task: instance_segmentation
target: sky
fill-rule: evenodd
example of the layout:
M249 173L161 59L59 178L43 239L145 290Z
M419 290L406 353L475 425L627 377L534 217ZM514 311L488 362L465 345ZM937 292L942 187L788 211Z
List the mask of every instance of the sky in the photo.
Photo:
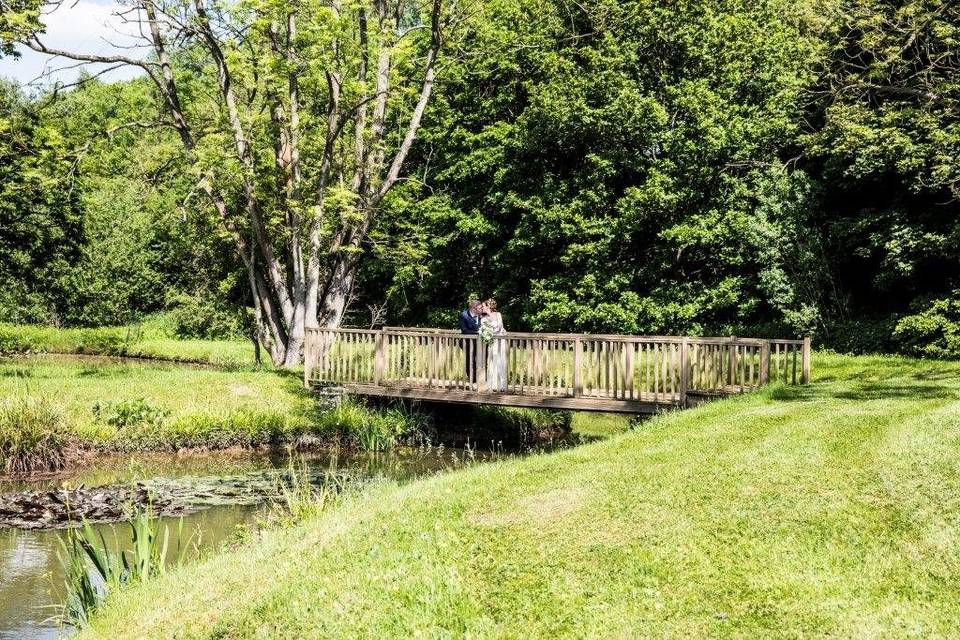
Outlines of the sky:
M47 47L86 53L105 54L118 53L132 57L143 57L143 50L115 48L110 42L125 47L135 43L130 36L131 27L122 23L113 13L122 9L116 0L66 0L57 9L44 16L46 34L41 36L41 40ZM66 83L76 80L80 69L76 68L58 71L46 78L39 78L49 69L55 69L75 63L61 58L55 59L20 46L21 58L0 57L0 76L17 79L22 85L34 81L34 86L40 87L54 80ZM143 73L139 68L127 66L102 76L104 80L128 79ZM84 68L93 73L111 65L87 64Z

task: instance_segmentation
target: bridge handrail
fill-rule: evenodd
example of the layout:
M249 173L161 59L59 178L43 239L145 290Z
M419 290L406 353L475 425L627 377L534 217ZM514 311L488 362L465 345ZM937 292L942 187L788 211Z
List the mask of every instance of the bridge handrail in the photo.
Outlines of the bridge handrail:
M738 344L756 345L760 347L763 343L802 346L805 339L769 339L732 336L684 336L628 334L603 334L548 332L522 332L508 331L504 337L539 339L576 339L626 341L648 341L680 344L684 341L715 344L726 344L732 341ZM380 329L365 329L341 327L334 329L307 328L308 331L333 330L342 332L363 333L374 333L381 331L392 333L402 333L406 335L431 336L435 335L464 336L458 329L385 326Z
M810 339L796 340L729 337L663 336L511 332L493 339L503 346L507 380L504 391L558 396L632 400L645 394L684 402L688 393L723 393L742 392L778 380L791 384L810 382ZM379 329L309 327L305 343L304 385L310 386L311 381L376 385L401 385L462 390L477 393L484 391L489 347L477 336L446 329L407 327L386 327Z

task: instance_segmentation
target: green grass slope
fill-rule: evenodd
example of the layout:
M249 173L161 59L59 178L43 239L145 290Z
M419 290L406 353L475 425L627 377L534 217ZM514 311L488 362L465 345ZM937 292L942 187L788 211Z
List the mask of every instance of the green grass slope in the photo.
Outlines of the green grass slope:
M844 358L820 355L815 360L815 384L801 390L779 387L655 419L631 432L577 449L470 469L401 486L379 486L295 528L269 530L258 540L115 595L82 637L484 637L928 637L956 635L960 619L960 363L921 362L897 358Z

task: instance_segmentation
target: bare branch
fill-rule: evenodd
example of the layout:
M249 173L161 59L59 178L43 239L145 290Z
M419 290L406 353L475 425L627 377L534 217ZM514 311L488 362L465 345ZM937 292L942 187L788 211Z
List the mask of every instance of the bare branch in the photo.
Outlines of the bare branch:
M157 63L118 55L102 55L74 52L48 47L41 42L35 35L31 40L24 41L23 44L32 50L49 55L54 56L95 63L120 64L139 67L152 74L153 70L158 66Z
M425 67L425 75L418 101L411 116L404 138L393 160L385 178L373 201L369 206L376 206L383 198L398 179L400 171L415 138L431 95L433 87L435 75L434 65L441 46L441 37L440 20L441 0L433 0L433 8L431 18L431 42Z

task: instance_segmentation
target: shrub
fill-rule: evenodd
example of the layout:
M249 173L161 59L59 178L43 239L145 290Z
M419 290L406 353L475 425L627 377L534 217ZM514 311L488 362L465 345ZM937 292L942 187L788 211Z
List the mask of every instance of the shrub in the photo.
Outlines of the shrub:
M861 317L852 320L830 323L823 337L823 345L838 352L859 355L886 353L891 353L897 350L893 335L897 320L895 316L877 318Z
M931 357L952 358L960 357L960 290L955 290L949 298L935 299L922 306L917 313L904 317L897 323L894 334L901 350L908 354Z
M44 342L39 329L32 327L25 327L2 323L0 326L0 354L23 353L34 351L39 351Z
M223 306L215 297L203 294L190 295L180 294L169 298L168 303L169 313L167 314L174 337L183 338L213 339L242 337L244 333L243 316L238 310Z
M138 332L134 329L128 329L120 327L105 327L101 328L83 329L75 330L79 338L74 352L84 354L123 356L127 351L130 344L138 339Z
M120 428L137 425L156 425L160 423L170 415L169 411L153 404L144 398L125 400L117 402L96 402L91 409L96 419L114 427Z
M222 413L202 413L170 418L169 413L164 410L153 407L159 414L149 410L142 412L133 407L128 411L121 414L130 418L120 419L121 412L101 411L102 416L117 416L114 433L99 437L98 446L113 451L177 450L191 448L220 449L238 446L249 447L284 444L291 442L302 427L302 423L280 412L246 409Z
M67 458L68 431L61 410L42 398L23 397L0 403L0 470L5 474L21 474L59 470L65 466Z
M40 352L63 353L76 353L102 355L124 355L128 350L130 345L140 339L140 331L133 327L105 327L99 328L65 329L20 325L0 324L0 353L35 353Z

